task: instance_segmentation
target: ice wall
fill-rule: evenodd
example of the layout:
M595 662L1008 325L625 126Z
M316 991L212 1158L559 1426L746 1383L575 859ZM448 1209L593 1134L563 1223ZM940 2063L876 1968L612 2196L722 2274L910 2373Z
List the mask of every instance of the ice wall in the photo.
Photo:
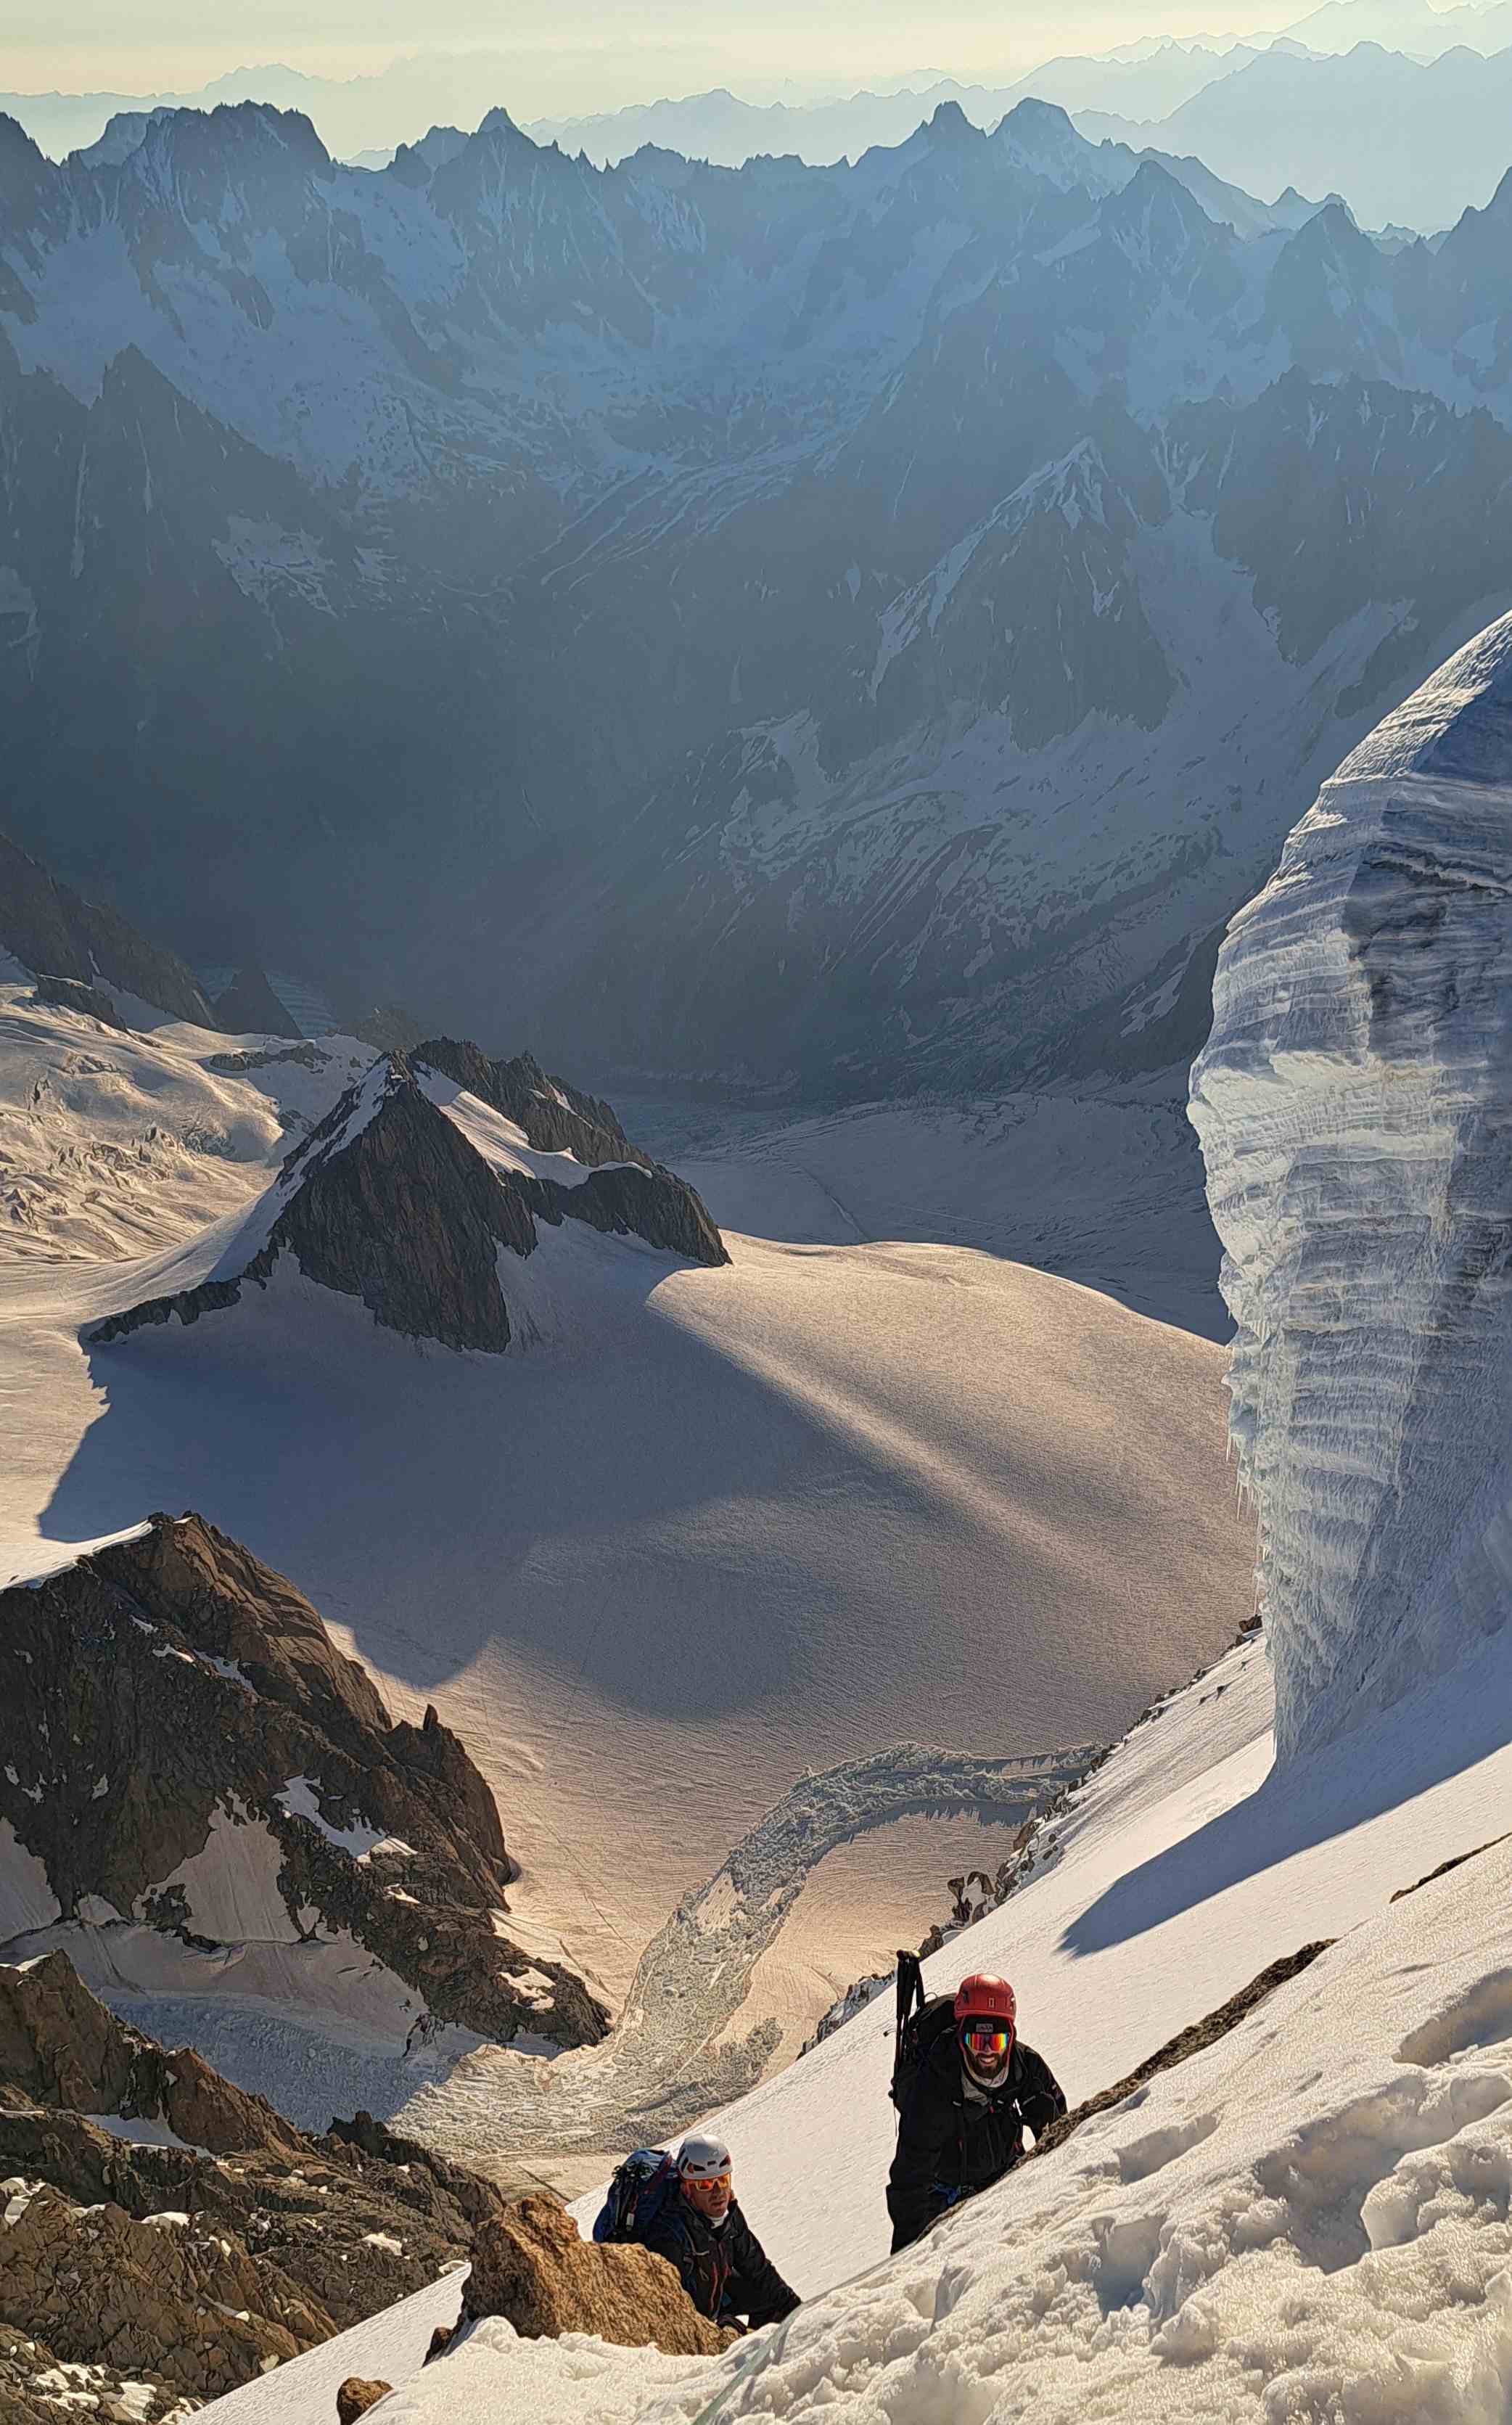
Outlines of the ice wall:
M1226 1251L1222 1287L1238 1329L1231 1376L1232 1441L1258 1512L1261 1597L1276 1679L1278 1758L1311 1749L1456 1662L1512 1612L1512 615L1465 647L1347 758L1288 840L1277 874L1231 923L1216 966L1213 1036L1192 1071L1191 1112L1207 1164L1210 1206Z

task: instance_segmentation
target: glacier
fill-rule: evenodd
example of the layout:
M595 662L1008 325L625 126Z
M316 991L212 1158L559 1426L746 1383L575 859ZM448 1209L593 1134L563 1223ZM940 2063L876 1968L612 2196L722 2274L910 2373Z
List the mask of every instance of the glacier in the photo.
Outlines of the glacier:
M1259 1521L1258 1589L1275 1676L1278 1759L1312 1750L1456 1664L1504 1627L1512 1606L1512 614L1463 647L1344 760L1289 838L1276 874L1231 923L1216 964L1213 1033L1192 1073L1190 1109L1207 1164L1210 1205L1225 1250L1221 1286L1237 1328L1231 1377L1231 1439Z

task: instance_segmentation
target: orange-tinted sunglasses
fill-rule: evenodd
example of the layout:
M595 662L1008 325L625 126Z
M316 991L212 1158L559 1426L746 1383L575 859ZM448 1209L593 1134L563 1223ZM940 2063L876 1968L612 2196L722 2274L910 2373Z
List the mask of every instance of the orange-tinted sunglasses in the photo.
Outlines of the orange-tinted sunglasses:
M684 2176L683 2184L686 2187L702 2191L730 2186L732 2177L731 2174L727 2172L713 2176Z

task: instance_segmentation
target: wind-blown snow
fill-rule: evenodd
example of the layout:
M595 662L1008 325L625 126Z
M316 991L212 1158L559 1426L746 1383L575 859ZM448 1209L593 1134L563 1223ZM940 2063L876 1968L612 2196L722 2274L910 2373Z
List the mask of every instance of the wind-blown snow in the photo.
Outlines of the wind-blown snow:
M1327 1739L1502 1630L1512 1608L1512 617L1469 644L1348 757L1291 836L1276 876L1233 922L1218 961L1213 1037L1192 1074L1192 1112L1208 1163L1212 1209L1226 1248L1222 1285L1239 1329L1232 1373L1232 1437L1259 1513L1262 1595L1277 1682L1277 1741L1283 1757Z

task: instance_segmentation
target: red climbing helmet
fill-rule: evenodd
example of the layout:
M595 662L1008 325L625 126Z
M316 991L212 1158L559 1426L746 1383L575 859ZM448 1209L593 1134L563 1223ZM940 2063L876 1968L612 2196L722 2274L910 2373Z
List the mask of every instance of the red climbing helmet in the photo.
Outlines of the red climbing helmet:
M970 2021L981 2019L1012 2032L1016 2024L1016 1996L1008 1980L996 1975L974 1973L962 1980L957 1993L954 2011L957 2027L962 2028Z
M1014 2046L1017 2001L1010 1983L997 1975L970 1974L960 1984L955 2002L956 2026L967 2071L983 2088L995 2089L1007 2078Z

